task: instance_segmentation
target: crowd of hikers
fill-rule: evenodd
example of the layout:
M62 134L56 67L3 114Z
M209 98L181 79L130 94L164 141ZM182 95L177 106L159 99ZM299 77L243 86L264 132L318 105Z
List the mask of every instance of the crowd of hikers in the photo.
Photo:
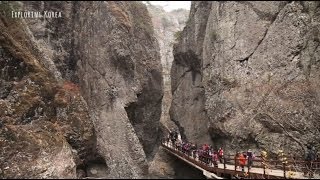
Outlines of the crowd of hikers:
M224 163L225 160L223 148L215 149L211 145L207 144L203 144L199 146L195 143L187 142L182 140L180 134L175 130L170 130L167 138L166 139L166 143L170 143L175 149L180 151L194 158L198 158L198 160L206 164L214 167L218 167L218 163ZM246 150L248 151L242 152L237 152L234 157L235 169L240 168L243 173L246 165L249 171L252 168L254 160L256 157L254 152L250 149ZM304 172L305 176L313 177L312 164L317 158L317 154L314 146L307 145L308 150L305 156L305 161L307 161L306 165L308 170Z
M198 160L209 165L216 167L218 167L218 163L224 163L225 160L224 155L224 151L222 147L216 150L211 145L207 144L203 144L200 146L194 143L183 141L182 142L181 137L178 132L174 130L170 130L169 134L166 140L167 143L171 143L175 149L176 149L194 158L198 158ZM236 167L240 167L244 172L244 168L246 164L249 169L251 168L253 164L253 160L255 157L254 153L253 153L250 148L247 152L237 152L235 157Z

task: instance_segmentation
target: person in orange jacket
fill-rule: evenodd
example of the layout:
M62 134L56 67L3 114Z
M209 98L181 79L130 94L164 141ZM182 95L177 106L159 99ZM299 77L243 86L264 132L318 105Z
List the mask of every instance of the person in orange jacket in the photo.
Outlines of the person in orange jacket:
M244 172L244 167L246 162L246 158L244 157L243 153L240 153L239 158L238 156L238 161L241 168L242 168L242 172Z

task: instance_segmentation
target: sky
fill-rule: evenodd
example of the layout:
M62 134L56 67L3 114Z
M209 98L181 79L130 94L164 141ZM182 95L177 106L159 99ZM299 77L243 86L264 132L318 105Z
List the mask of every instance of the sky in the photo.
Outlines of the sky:
M172 11L172 10L181 8L185 9L190 10L191 2L192 1L148 1L153 5L159 5L163 7L165 11L170 12L168 11Z

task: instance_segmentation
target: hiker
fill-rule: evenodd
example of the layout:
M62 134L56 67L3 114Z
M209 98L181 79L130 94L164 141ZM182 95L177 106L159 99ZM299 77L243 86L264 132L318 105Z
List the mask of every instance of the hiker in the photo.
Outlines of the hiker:
M171 142L173 147L173 131L171 130L169 130L169 139Z
M200 151L201 153L201 159L204 163L208 164L209 163L209 159L211 159L209 156L209 150L208 152L209 148L208 144L203 144L202 146L202 150Z
M177 138L177 140L181 142L182 140L181 135L182 134L178 133Z
M165 143L168 147L168 145L170 138L170 134L168 134L165 138Z
M246 162L246 158L245 158L243 153L239 153L238 161L241 168L242 168L242 172L244 172L244 167Z
M223 149L220 147L218 151L218 156L220 163L223 163L222 158L223 160L223 154L224 156L223 151Z
M218 154L215 150L212 155L212 163L214 167L218 167Z
M170 139L172 143L172 145L175 149L176 147L175 146L178 134L177 133L174 129L171 131L170 132Z
M209 145L207 144L205 144L205 151L207 151L208 153L209 149Z
M178 135L177 131L174 130L173 133L173 140L175 143L178 137Z
M190 146L191 155L193 158L195 148L195 144L193 143L191 143Z
M313 166L312 168L313 161L317 160L316 159L316 155L315 148L316 147L309 145L307 147L307 152L305 157L305 161L307 161L306 166L307 167L304 173L304 176L307 176L309 173L309 177L313 178Z
M254 155L253 153L250 148L247 152L247 157L246 157L248 161L247 166L248 166L248 170L250 170L253 164L253 161Z
M193 158L196 158L197 146L196 144L192 143L191 150L192 154L191 152Z
M202 149L204 151L208 151L209 148L207 144L203 144Z

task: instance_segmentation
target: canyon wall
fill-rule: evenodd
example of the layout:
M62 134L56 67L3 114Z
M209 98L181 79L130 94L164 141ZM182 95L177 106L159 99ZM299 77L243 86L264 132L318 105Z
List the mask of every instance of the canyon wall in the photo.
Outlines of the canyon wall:
M153 158L155 149L159 144L159 123L161 112L161 102L163 94L162 85L161 65L158 45L153 33L152 23L146 7L142 3L136 2L96 2L94 3L83 3L78 7L82 15L79 22L76 26L79 32L76 38L79 41L74 44L80 48L76 56L78 60L80 83L89 106L97 134L98 148L105 158L110 170L110 177L123 178L140 178L148 174L148 160Z
M81 166L95 156L95 136L93 124L90 120L87 105L81 95L77 85L69 81L56 78L55 74L46 68L52 65L48 63L50 61L43 60L43 55L40 51L25 23L19 19L15 19L8 17L8 12L12 9L10 3L2 2L0 8L1 12L0 31L0 67L1 71L0 80L1 85L0 92L1 97L0 102L0 117L1 121L0 136L0 141L2 150L0 154L0 177L5 178L26 178L30 177L37 178L73 178L77 177L77 168Z
M175 43L177 36L182 30L189 15L189 11L184 9L179 9L173 10L169 12L165 11L161 6L157 6L149 4L147 4L147 7L152 19L153 24L156 38L158 41L160 49L160 53L161 59L164 88L164 95L162 103L162 108L161 123L168 129L176 126L170 121L169 112L172 97L171 94L171 78L170 74L173 57L173 44Z
M151 3L146 3L149 12L152 18L153 28L154 28L155 36L159 44L162 68L163 84L163 89L164 93L162 101L162 109L160 121L160 127L162 131L164 136L168 135L169 129L177 128L176 124L170 119L169 112L172 97L171 92L171 79L170 75L171 67L173 59L173 45L176 40L176 36L183 28L188 17L188 10L182 9L178 9L168 12L163 9L163 7L150 4ZM149 172L153 175L152 178L188 178L193 177L193 174L200 174L191 168L184 170L182 169L188 168L181 163L177 162L176 158L172 156L167 154L165 150L160 147L157 152L153 160L150 164L149 168Z
M139 2L45 2L1 2L0 6L1 14L1 114L1 139L4 149L1 153L1 177L8 178L28 178L32 177L47 178L72 178L85 176L111 178L139 178L148 176L148 162L152 159L159 144L159 123L161 112L161 102L163 94L162 85L161 65L158 45L154 35L152 24L146 6ZM24 19L11 17L11 10L62 12L62 18L28 18Z
M182 131L188 140L201 143L210 142L216 148L223 146L228 154L238 150L246 150L250 147L256 151L264 149L274 154L280 149L291 155L295 154L301 156L307 144L313 144L319 148L319 140L320 84L319 80L320 54L319 42L320 36L320 4L316 2L293 2L289 1L269 2L192 2L189 19L182 33L178 43L174 47L174 59L171 72L173 98L170 113L171 118L179 124Z

